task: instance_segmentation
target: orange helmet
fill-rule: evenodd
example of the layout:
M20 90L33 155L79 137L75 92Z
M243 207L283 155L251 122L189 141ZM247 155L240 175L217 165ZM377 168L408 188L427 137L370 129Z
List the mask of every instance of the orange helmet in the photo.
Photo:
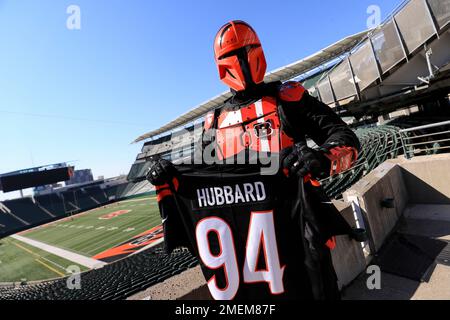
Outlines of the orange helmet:
M253 85L263 82L267 66L263 50L259 39L256 33L250 25L243 21L235 20L226 24L220 29L215 38L214 47L215 60L218 67L220 79L231 88L237 91L242 91Z

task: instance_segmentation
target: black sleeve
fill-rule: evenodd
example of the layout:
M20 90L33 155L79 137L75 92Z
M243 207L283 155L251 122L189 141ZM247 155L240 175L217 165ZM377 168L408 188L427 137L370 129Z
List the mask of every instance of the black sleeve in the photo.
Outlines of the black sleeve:
M281 116L285 118L284 125L286 133L298 141L304 139L306 135L313 140L317 145L328 149L334 146L348 146L360 151L360 144L356 135L347 125L330 107L311 96L305 91L301 100L292 102L286 102L282 101L282 108Z
M177 205L175 195L167 195L162 199L158 201L158 204L163 226L165 247L166 253L169 254L175 249L179 247L187 247L192 253L193 250L185 229L183 222L180 216L181 214Z

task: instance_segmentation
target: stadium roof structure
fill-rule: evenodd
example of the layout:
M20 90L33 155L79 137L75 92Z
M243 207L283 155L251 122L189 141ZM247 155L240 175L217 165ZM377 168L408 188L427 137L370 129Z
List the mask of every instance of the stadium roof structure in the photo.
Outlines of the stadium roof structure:
M288 65L284 66L266 74L265 78L265 82L284 81L298 76L314 69L327 62L339 57L365 39L371 30L366 30L346 37L323 49L307 57ZM138 137L133 143L136 143L151 138L179 127L197 119L209 111L221 106L231 95L230 91L226 91L195 107L174 120L155 130L149 132Z
M67 167L67 163L56 163L58 164L53 164L45 165L37 167L23 169L11 172L0 174L0 177L3 177L17 175L33 172L38 172L55 169L58 168L62 168Z

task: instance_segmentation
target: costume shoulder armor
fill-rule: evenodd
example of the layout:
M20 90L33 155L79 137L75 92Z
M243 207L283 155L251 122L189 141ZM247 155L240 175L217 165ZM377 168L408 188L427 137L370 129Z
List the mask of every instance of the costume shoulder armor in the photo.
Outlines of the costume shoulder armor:
M288 102L293 102L300 101L304 95L305 91L306 91L304 87L299 83L301 82L293 81L289 81L280 85L278 92L278 97L282 100Z

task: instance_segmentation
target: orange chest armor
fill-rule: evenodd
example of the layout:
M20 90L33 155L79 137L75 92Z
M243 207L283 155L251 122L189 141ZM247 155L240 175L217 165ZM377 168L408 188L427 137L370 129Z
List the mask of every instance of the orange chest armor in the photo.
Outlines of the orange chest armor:
M261 153L278 153L283 149L293 145L293 140L283 131L278 111L276 98L267 96L251 104L232 111L222 110L218 116L216 123L215 139L216 143L216 156L221 160L233 157L245 151ZM205 125L205 129L210 129L213 125L215 116L211 113L206 116Z

